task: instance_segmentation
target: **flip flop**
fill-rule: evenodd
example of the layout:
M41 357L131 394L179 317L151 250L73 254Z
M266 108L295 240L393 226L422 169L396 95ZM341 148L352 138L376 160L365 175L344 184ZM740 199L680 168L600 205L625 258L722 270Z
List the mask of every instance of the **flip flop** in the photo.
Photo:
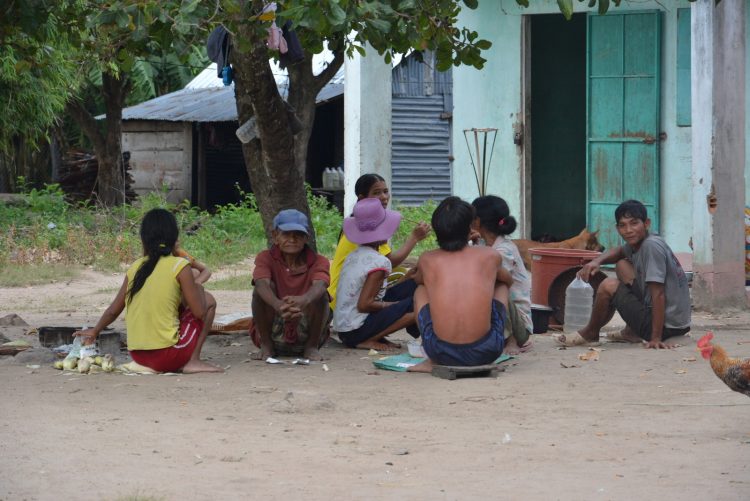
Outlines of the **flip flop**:
M584 338L577 332L570 334L557 334L553 336L553 339L562 346L571 347L581 346L582 347L590 347L599 346L602 344L598 341L589 341Z

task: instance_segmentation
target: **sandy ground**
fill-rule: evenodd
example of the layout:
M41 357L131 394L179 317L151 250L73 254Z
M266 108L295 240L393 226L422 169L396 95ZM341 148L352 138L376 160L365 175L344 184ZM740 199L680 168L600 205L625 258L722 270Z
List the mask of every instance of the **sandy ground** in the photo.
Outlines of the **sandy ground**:
M333 340L326 348L328 372L319 364L307 366L274 366L249 360L250 344L246 335L211 336L205 351L213 362L229 368L223 375L129 376L121 374L65 375L46 364L37 369L9 356L0 362L0 499L197 499L303 498L308 499L673 499L720 500L749 499L750 399L726 388L694 349L694 339L708 328L731 354L750 357L750 344L737 344L748 337L749 312L717 317L695 314L693 338L679 349L657 352L620 344L605 344L597 362L577 359L586 349L557 350L549 336L534 336L535 349L512 360L498 377L447 381L427 375L376 371L365 352L346 350ZM0 289L0 316L16 313L32 326L93 324L120 284L121 276L87 273L72 282L16 289ZM219 315L248 309L249 293L218 291ZM35 340L21 327L0 327L5 337Z

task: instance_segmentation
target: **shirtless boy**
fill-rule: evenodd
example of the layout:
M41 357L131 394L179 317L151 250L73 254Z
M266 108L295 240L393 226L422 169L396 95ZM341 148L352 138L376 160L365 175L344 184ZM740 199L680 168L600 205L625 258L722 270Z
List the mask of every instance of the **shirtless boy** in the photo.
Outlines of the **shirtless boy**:
M435 210L432 217L432 226L440 248L421 255L417 264L417 271L414 278L418 285L414 298L414 307L418 314L417 321L422 337L422 344L428 360L409 369L414 372L431 372L433 364L456 366L474 366L492 363L502 354L504 346L504 325L507 319L508 290L513 281L509 272L502 267L502 257L490 247L469 247L468 242L475 211L471 205L457 197L447 197Z

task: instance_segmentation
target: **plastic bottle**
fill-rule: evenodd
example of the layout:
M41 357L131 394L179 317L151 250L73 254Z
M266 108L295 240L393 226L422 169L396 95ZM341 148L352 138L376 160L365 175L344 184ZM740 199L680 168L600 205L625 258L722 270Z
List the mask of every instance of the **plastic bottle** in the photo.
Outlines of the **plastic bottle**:
M344 188L344 172L342 168L338 166L335 170L336 178L336 189L341 190L345 189Z
M322 179L323 189L329 190L332 186L332 169L330 168L325 168L323 172Z
M593 289L589 284L577 277L576 277L566 289L566 293L564 319L564 331L572 333L579 331L588 324L591 315L593 303Z

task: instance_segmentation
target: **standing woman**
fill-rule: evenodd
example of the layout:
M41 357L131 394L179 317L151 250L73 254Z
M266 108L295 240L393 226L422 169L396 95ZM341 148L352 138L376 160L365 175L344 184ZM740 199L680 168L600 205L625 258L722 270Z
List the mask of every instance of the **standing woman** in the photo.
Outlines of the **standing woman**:
M215 302L207 305L203 287L194 280L189 261L183 257L173 255L179 234L174 214L164 209L152 209L144 216L140 230L144 256L131 265L121 287L112 303L104 312L95 327L77 332L73 335L82 336L84 344L91 344L103 329L115 320L126 307L127 343L129 352L135 362L159 372L223 372L223 370L200 360L201 350L215 315Z
M417 244L427 236L431 228L427 222L420 222L415 226L410 235L401 247L393 253L388 241L383 243L376 249L380 254L388 258L394 268L401 264ZM376 173L369 173L359 177L355 184L355 194L358 200L369 198L378 198L385 210L390 200L390 193L384 178ZM330 306L335 311L337 287L343 264L348 255L358 247L348 239L342 231L330 269L330 285L328 291L331 298ZM413 280L407 279L389 288L383 300L390 301L396 301L413 296L416 285Z

